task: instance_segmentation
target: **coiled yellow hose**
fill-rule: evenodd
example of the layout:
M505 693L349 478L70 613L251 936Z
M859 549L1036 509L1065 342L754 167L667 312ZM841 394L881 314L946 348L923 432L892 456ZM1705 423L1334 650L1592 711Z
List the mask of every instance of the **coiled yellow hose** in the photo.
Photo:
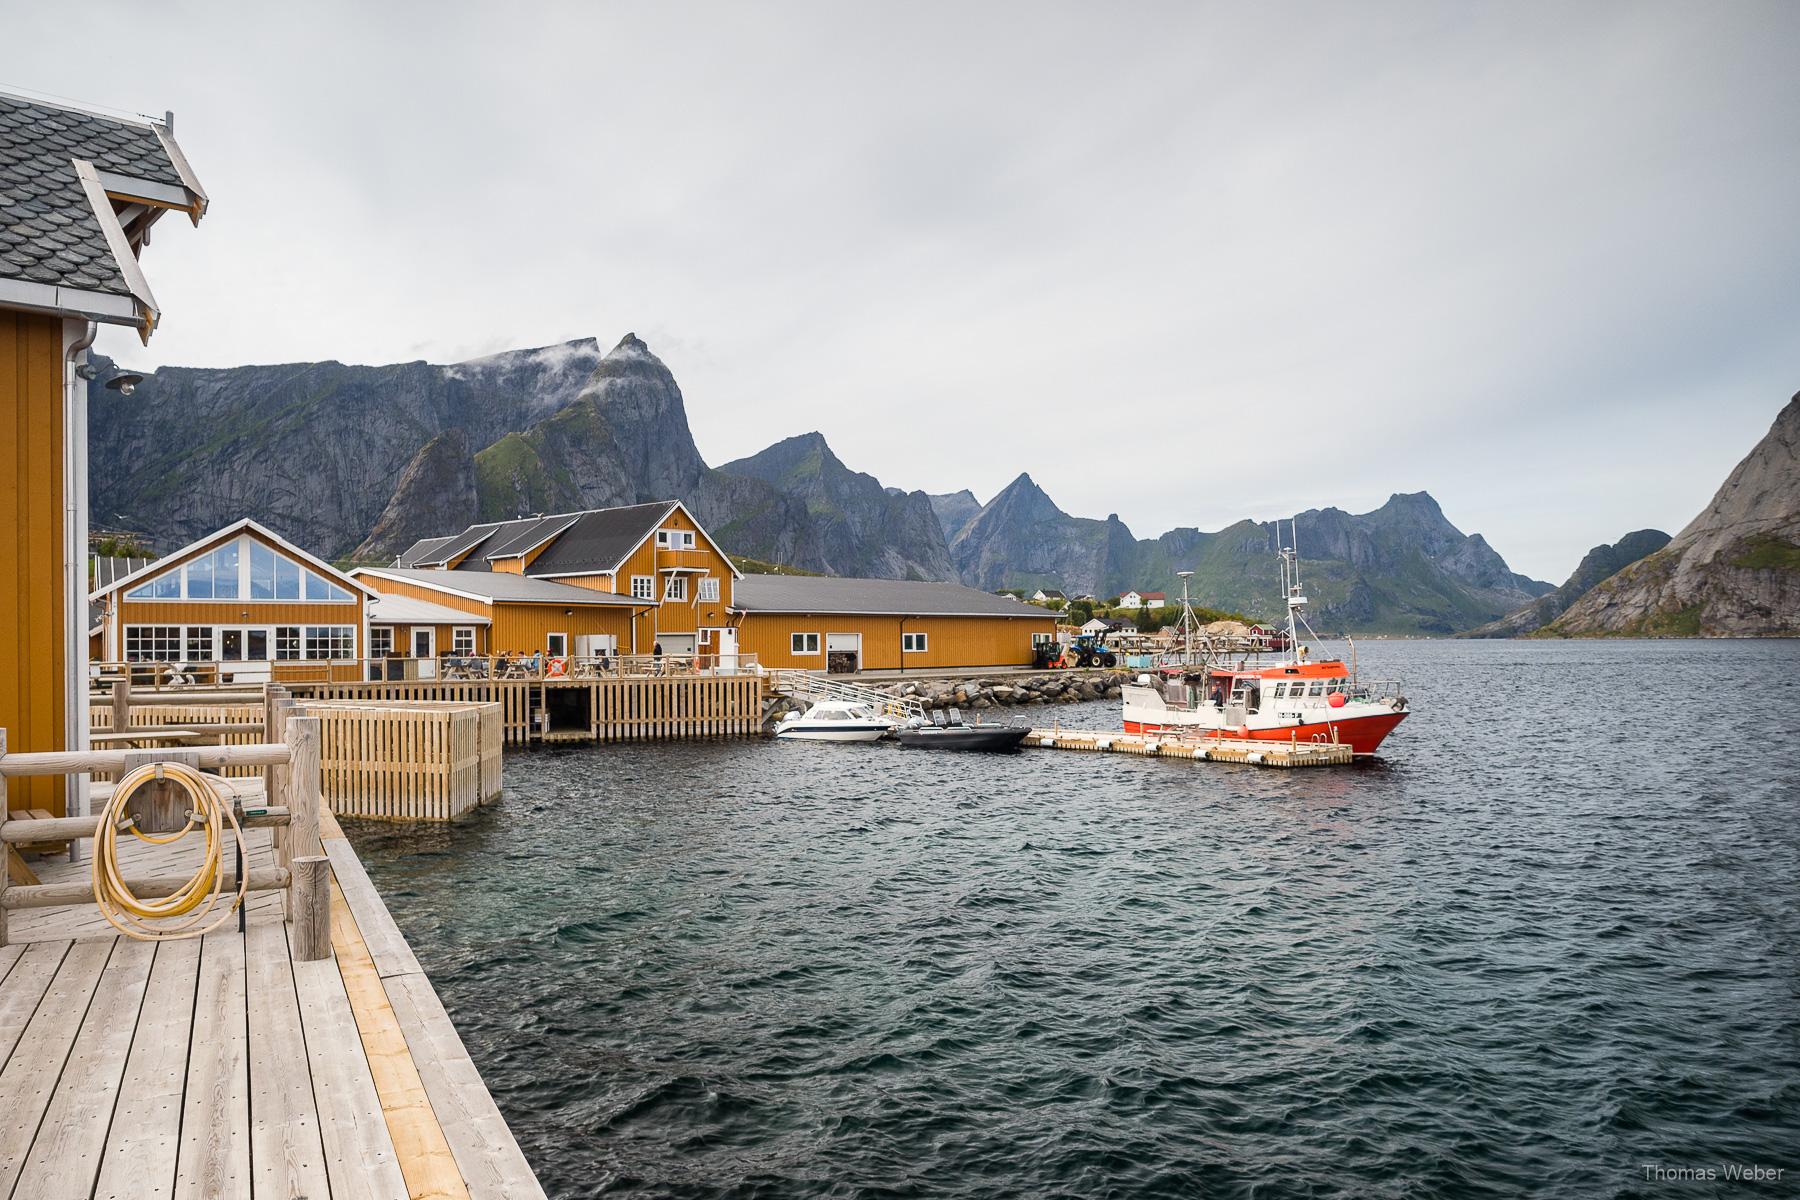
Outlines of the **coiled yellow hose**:
M120 778L98 822L92 862L93 893L102 915L122 933L137 940L156 941L199 937L221 925L242 903L247 892L248 870L243 835L231 804L205 775L181 762L140 765ZM118 864L118 833L122 823L140 840L158 845L176 842L198 827L204 830L206 840L203 861L193 876L171 895L158 899L141 899L130 890ZM160 837L143 833L125 819L129 800L140 788L153 781L171 781L181 786L191 801L187 825L172 834ZM232 904L205 928L197 928L221 899L224 876L221 870L224 831L228 822L246 868L240 875ZM193 914L177 925L153 925L148 922L172 920Z

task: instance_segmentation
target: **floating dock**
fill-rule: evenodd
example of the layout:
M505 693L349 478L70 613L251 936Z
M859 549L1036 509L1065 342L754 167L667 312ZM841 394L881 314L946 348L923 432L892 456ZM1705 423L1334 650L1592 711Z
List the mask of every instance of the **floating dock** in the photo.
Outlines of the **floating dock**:
M330 955L316 962L296 959L279 894L251 894L243 933L234 920L202 939L151 944L119 937L90 904L12 912L10 941L0 955L0 1196L29 1197L357 1198L364 1200L542 1198L542 1190L426 976L335 822L325 813L320 833L331 866ZM133 844L131 867L186 871L197 836L166 847ZM89 867L45 859L33 864L46 884L84 885ZM270 829L246 830L251 870L276 865Z
M1351 745L1341 743L1236 739L1162 737L1115 732L1093 732L1057 729L1034 729L1022 743L1023 747L1135 755L1240 764L1282 769L1347 765L1355 761Z

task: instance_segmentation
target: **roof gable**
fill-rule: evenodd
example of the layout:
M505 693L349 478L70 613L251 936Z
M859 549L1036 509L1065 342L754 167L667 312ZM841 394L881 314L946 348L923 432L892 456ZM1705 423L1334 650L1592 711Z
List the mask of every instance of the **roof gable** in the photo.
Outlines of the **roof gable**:
M281 537L251 518L242 519L163 557L148 561L138 569L117 575L104 585L96 587L89 595L92 600L162 574L242 533L246 533L297 560L333 582L366 595L375 594L374 589Z

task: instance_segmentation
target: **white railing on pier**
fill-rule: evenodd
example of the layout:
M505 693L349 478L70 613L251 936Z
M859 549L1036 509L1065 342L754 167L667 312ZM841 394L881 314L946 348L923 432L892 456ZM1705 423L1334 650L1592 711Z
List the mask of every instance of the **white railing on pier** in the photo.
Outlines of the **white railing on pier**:
M865 705L880 713L903 721L915 717L923 718L925 711L922 702L915 697L898 696L869 686L833 678L824 672L789 669L779 669L768 672L768 679L773 690L794 699L812 703L836 701Z

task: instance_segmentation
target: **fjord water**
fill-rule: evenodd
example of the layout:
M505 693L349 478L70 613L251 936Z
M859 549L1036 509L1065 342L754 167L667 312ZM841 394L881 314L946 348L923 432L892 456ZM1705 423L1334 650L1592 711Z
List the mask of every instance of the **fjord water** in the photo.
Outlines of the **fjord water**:
M1644 1167L1785 1167L1776 1195L1800 1177L1800 642L1368 642L1359 647L1365 676L1401 675L1417 710L1372 765L1292 772L1044 751L972 758L875 746L737 740L518 752L507 759L505 801L451 828L353 826L351 834L545 1185L556 1196L1444 1196L1709 1194L1728 1185L1646 1183ZM1014 719L1117 728L1116 704L1016 710Z

